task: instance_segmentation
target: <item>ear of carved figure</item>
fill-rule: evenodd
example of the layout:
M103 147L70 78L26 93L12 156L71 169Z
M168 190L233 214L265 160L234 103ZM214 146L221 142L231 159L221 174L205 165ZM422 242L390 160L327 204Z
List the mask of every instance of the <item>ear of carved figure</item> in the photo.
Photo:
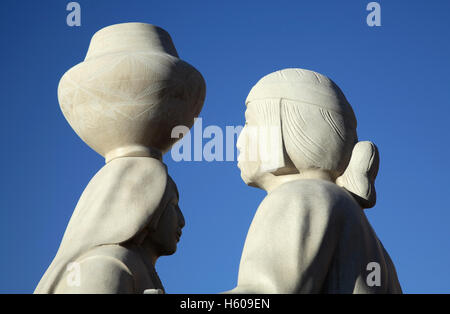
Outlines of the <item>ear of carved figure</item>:
M379 155L377 147L371 142L367 141L363 141L357 143L354 147L350 161L343 175L336 179L336 184L348 190L358 202L362 208L370 208L374 206L376 202L375 180L379 169Z

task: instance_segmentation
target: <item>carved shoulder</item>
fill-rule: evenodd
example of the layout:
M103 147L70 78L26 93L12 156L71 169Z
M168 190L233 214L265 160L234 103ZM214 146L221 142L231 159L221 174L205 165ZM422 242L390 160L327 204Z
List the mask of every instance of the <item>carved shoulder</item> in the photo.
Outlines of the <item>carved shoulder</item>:
M104 294L131 293L135 293L135 284L132 272L121 260L113 256L102 254L93 254L91 253L68 265L67 269L55 290L55 293L84 294Z
M356 218L361 216L362 212L361 208L347 191L333 183L322 180L305 179L303 180L293 181L282 185L278 188L266 196L260 206L261 211L269 210L280 211L290 215L301 216L310 215L318 216L327 219L340 220L352 216Z

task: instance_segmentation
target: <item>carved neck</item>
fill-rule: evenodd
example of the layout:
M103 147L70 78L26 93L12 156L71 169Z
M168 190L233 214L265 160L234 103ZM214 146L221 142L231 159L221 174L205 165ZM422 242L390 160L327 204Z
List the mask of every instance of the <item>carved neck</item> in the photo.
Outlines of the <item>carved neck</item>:
M140 246L141 251L144 256L146 259L146 260L150 261L154 268L155 266L157 261L160 256L157 254L155 249L151 243L148 242L150 241L144 241Z
M144 242L139 245L138 244L134 244L144 263L146 267L152 282L153 282L154 288L164 290L164 288L158 274L157 275L155 264L156 266L156 262L160 256L154 252L156 251L153 246L148 244Z
M121 147L113 150L109 152L105 155L105 162L107 163L114 159L126 157L148 157L157 159L162 161L162 152L157 149L152 147L148 147L137 145L128 145L130 146Z
M258 183L258 187L264 190L268 193L274 190L278 187L285 183L302 179L313 179L324 180L329 181L335 183L329 172L324 170L318 169L309 169L297 174L279 175L278 176L271 173L267 173L262 177L260 179Z

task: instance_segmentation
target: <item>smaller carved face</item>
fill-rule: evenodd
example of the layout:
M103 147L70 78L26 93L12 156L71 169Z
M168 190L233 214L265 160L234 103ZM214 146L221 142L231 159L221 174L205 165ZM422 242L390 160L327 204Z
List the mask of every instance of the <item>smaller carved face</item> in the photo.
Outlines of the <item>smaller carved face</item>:
M149 235L149 240L159 256L174 254L177 248L177 244L179 241L182 234L182 229L185 224L185 219L178 205L178 199L179 201L178 192L175 183L171 180L169 180L165 197L167 206L162 213L155 230Z

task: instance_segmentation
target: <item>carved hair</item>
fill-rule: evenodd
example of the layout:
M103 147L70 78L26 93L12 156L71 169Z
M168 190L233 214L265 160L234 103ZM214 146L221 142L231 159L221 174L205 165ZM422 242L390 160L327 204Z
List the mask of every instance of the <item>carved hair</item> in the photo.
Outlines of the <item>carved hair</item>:
M356 129L351 120L335 112L318 107L289 100L282 100L281 107L281 113L282 129L284 144L288 155L297 169L304 169L317 168L325 170L329 172L334 179L343 173L351 157L351 150L357 139Z

